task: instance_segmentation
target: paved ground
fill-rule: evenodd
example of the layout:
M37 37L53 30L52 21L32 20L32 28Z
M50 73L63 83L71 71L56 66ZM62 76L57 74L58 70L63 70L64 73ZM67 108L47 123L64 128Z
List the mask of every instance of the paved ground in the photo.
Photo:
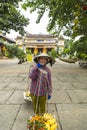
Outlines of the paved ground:
M87 69L80 69L78 63L74 64L70 64L57 60L57 61L54 66L50 68L52 72L53 90L53 94L52 98L48 103L48 111L54 115L58 118L59 126L58 130L87 130ZM17 60L0 60L0 130L27 130L27 119L33 114L32 103L26 103L23 99L23 93L26 87L29 67L31 63L26 63L28 62L19 65Z

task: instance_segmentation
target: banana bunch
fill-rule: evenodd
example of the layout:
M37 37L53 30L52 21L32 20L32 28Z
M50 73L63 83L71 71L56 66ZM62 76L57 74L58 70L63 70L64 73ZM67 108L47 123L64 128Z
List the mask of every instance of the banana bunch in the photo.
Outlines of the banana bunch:
M54 117L49 113L44 113L44 115L43 115L46 120L52 119Z
M55 118L55 116L54 118L51 114L47 113L43 113L45 114L43 115L45 120L45 123L47 130L56 130L58 127L57 122Z

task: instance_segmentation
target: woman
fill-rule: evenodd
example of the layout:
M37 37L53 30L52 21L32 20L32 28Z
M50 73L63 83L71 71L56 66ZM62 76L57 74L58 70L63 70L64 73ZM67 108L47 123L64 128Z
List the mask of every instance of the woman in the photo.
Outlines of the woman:
M49 63L52 63L52 58L48 55L43 53L39 55L38 54L35 58L34 56L34 60L36 63L35 67L34 65L33 67L29 74L29 76L31 80L30 93L32 100L34 110L35 114L42 114L46 112L46 99L50 100L49 99L51 98L52 90L52 85L51 76L51 72L47 66L45 66Z

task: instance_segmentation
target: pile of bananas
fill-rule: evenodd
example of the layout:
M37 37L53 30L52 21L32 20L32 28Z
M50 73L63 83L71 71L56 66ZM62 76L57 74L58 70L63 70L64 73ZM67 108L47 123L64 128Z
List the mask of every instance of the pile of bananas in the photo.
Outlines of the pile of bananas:
M43 116L39 115L37 115L33 116L29 121L28 119L28 126L29 130L33 130L33 126L34 128L34 130L57 130L58 127L56 118L52 116L52 115L48 113L44 113L44 115Z
M44 116L43 114L45 121L45 123L47 130L56 130L58 127L56 118L52 116L52 115L48 113L44 113Z

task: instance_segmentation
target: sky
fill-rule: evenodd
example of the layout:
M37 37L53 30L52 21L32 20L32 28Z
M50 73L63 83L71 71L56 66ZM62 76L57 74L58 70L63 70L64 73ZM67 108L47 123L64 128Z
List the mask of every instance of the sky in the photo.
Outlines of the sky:
M26 27L25 28L26 31L32 34L41 34L39 33L44 34L48 34L47 30L46 29L48 22L48 12L45 13L41 19L40 23L38 24L36 24L36 20L38 15L37 12L34 12L31 14L28 8L26 11L20 8L19 8L21 11L21 15L22 13L25 17L31 19L29 20L30 24ZM8 35L8 37L13 39L17 37L18 33L13 30L12 31L11 29L10 34L6 34L7 37Z

